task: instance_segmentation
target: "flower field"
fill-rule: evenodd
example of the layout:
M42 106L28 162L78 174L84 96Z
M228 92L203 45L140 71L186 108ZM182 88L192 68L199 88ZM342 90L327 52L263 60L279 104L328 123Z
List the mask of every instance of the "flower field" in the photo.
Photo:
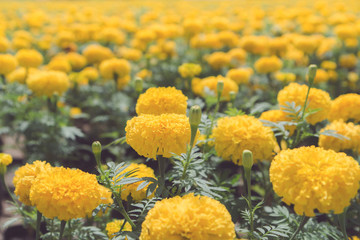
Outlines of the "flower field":
M32 239L41 240L236 240L360 240L360 2L356 0L340 1L287 1L283 0L231 1L144 0L124 1L4 1L0 3L0 240Z

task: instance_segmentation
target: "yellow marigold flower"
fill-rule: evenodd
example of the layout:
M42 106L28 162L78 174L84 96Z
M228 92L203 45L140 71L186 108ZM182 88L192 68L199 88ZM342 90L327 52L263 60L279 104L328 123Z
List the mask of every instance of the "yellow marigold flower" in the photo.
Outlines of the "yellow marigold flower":
M138 201L140 201L147 198L152 198L154 197L154 192L148 197L146 195L147 188L148 186L138 191L137 190L138 186L145 181L140 181L131 184L127 184L125 185L120 189L121 193L121 198L126 201L127 201L128 196L131 196L133 200ZM117 177L122 174L129 171L133 171L135 170L137 171L129 176L138 178L147 177L155 178L156 180L154 173L153 169L152 169L144 164L139 164L133 163L129 165L128 166L128 167L121 172L119 174ZM116 180L120 181L123 177Z
M194 196L193 194L189 194L182 197L177 196L172 198L166 199L156 202L154 208L149 211L142 225L140 240L162 240L175 239L208 240L233 240L235 237L234 224L228 211L225 206L218 201L205 196Z
M72 117L76 117L76 116L81 114L82 112L83 111L79 108L77 107L73 107L71 108L70 109L70 116Z
M344 40L350 38L356 38L357 36L357 31L354 31L355 28L356 30L356 26L351 24L342 24L337 26L336 26L334 30L335 34L341 39Z
M323 61L321 64L321 68L328 70L334 70L338 67L337 66L336 62L330 61Z
M357 57L353 54L343 54L345 55L341 55L339 59L339 65L344 68L351 69L355 67L357 63Z
M202 70L200 65L199 64L189 63L185 63L178 67L178 71L183 78L191 77L189 78L191 78L196 76L200 74Z
M326 119L329 113L331 106L331 101L330 97L328 93L322 90L314 88L311 88L308 99L308 105L307 109L320 109L319 111L314 113L307 117L306 121L313 125ZM277 98L280 106L286 106L286 102L293 102L297 105L303 106L305 102L306 94L308 90L308 86L295 83L291 83L287 86L279 91Z
M282 68L282 62L278 57L274 56L270 57L262 57L255 62L254 66L257 72L264 74L270 73L278 71Z
M8 165L12 163L13 159L11 155L9 154L4 153L0 153L0 165L8 166Z
M360 152L360 126L352 123L346 123L342 120L335 120L320 131L329 130L333 130L337 133L343 135L349 139L340 139L335 137L324 135L320 135L319 140L319 147L323 147L325 149L331 149L337 152L347 150L354 150L354 152Z
M358 44L358 42L357 38L348 38L350 39L346 39L345 42L345 46L348 48L357 48Z
M142 56L142 52L140 50L133 48L121 47L118 51L118 55L122 58L132 61L136 61L140 60Z
M31 206L33 205L30 200L30 191L33 183L39 174L45 171L49 171L51 168L50 164L45 162L46 161L39 161L37 160L31 164L27 164L19 168L15 171L15 175L13 179L13 183L15 187L15 192L14 192L19 198L19 199L23 204Z
M294 73L278 72L275 75L275 77L278 81L283 82L294 82L296 79L296 75Z
M65 49L67 48L74 43L75 40L75 36L73 32L67 31L66 30L58 33L56 37L56 43L60 48Z
M288 117L286 112L285 112L281 110L269 110L264 112L260 115L259 119L273 122L277 123L276 122L286 121L290 122L292 121L291 117ZM294 132L296 128L296 126L291 125L287 125L286 124L285 129L289 131L289 132L291 136Z
M111 222L106 224L106 228L107 234L110 239L114 238L119 231L120 233L121 228L124 223L124 220L115 220ZM127 222L126 222L122 230L123 231L132 231L132 229L131 225ZM127 240L127 236L125 239Z
M109 205L113 204L112 194L111 190L101 185L99 185L99 190L101 197L99 205L100 204ZM97 216L102 217L104 213L101 209L96 215ZM106 208L105 212L106 214L108 212L109 208ZM89 218L91 215L90 213Z
M63 95L62 94L69 88L70 84L69 80L66 74L62 72L56 71L40 71L31 75L27 78L26 83L30 89L34 92L35 95L40 96L45 96L50 97L55 94Z
M151 115L143 114L128 121L125 129L126 133L126 141L139 155L155 159L157 155L161 155L167 158L171 157L172 153L179 154L186 152L186 147L190 140L190 135L191 133L189 120L186 115L178 114L173 114Z
M360 122L360 94L350 93L349 94L345 94L341 95L334 100L332 102L331 109L329 113L328 119L331 121L342 119L345 121L352 120L356 122Z
M320 35L314 35L310 36L304 35L299 35L294 38L294 43L295 47L299 49L305 53L310 54L314 53L319 46L321 42L322 38Z
M222 52L215 52L207 56L206 60L211 67L216 70L218 70L229 65L231 60L231 56L229 54Z
M194 93L201 96L206 97L206 95L209 91L213 93L214 96L217 96L217 86L219 81L223 81L224 83L224 87L222 92L221 99L224 100L229 101L230 99L230 92L234 92L237 93L239 88L235 81L232 80L228 78L223 77L219 75L218 77L212 76L208 77L201 80L199 79L193 79L192 85L192 89ZM205 90L207 89L208 91Z
M72 70L71 65L67 58L63 56L59 56L52 59L47 66L47 68L48 70L59 71L66 73L68 73Z
M249 83L250 77L252 76L253 72L252 68L240 68L236 69L232 69L228 71L226 77L234 81L238 84L245 84Z
M101 63L99 68L101 76L105 79L113 79L126 76L130 74L131 68L130 64L127 60L123 59L108 59L110 60L106 60Z
M146 69L143 69L137 73L136 76L137 77L141 78L141 79L145 80L151 77L152 76L152 72L150 70Z
M327 82L329 80L329 76L328 72L323 69L317 69L315 78L314 79L314 83L320 83ZM308 75L306 75L306 79L308 82Z
M349 81L349 82L354 83L356 83L359 79L359 75L355 72L349 72L347 77Z
M241 40L241 45L244 50L253 54L265 54L269 49L269 39L267 36L263 36L247 35L249 36L244 36Z
M32 185L30 192L30 200L45 217L52 219L56 217L60 220L67 221L71 219L87 217L101 202L101 191L99 191L99 185L96 178L96 175L90 174L77 169L72 169L60 167L55 167L49 171L43 172L37 176Z
M271 159L276 143L274 135L270 127L265 127L261 122L261 121L252 116L242 115L244 116L227 117L218 119L217 125L213 130L213 136L215 140L215 149L218 155L225 160L230 160L238 165L242 165L242 154L245 149L252 151L254 158L254 162Z
M360 174L360 168L358 163L352 158L343 153L337 153L332 150L326 150L312 146L281 151L273 160L270 167L270 181L272 182L275 193L281 197L286 204L294 204L294 210L298 215L315 216L314 211L316 209L322 213L328 213L333 210L335 214L341 214L346 206L350 205L350 200L355 197L359 188Z
M83 54L87 60L88 63L91 64L97 64L107 59L109 59L113 57L113 54L111 50L110 49L97 44L93 44L88 46L83 50Z
M71 52L67 54L66 57L69 62L71 66L72 70L77 71L81 70L86 65L87 61L85 57L78 53L75 52Z
M162 114L167 113L186 114L187 104L187 97L183 94L181 90L178 90L174 87L158 87L156 88L150 88L144 93L140 95L137 101L136 108L136 112L138 115L145 114L161 115Z
M9 54L0 54L0 75L5 75L15 70L17 66L17 61L15 57Z
M36 68L42 64L43 60L43 56L38 51L30 49L22 49L18 51L15 56L20 66L28 68Z
M118 77L117 80L117 88L118 90L122 90L123 88L127 86L130 81L130 75L124 75L126 76Z
M124 43L125 41L125 34L116 28L112 27L106 27L99 32L97 36L97 40L102 43L107 44L112 43L120 45Z
M356 236L351 236L353 237L349 237L349 240L360 240L360 238Z
M0 37L0 52L2 53L7 51L9 47L10 44L9 43L8 39L5 37Z
M233 59L239 62L240 63L244 63L246 61L247 55L246 51L244 49L238 48L233 48L235 49L231 49L228 53L229 56L230 54L231 59Z
M99 74L97 69L93 67L87 67L85 68L79 73L85 77L90 81L94 81L98 79L99 78Z

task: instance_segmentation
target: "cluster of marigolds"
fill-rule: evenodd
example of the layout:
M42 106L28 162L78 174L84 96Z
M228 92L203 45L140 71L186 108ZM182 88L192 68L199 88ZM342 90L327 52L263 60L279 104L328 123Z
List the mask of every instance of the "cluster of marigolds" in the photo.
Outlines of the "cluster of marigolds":
M222 102L233 102L241 88L247 88L251 92L280 89L276 92L278 109L264 111L257 117L250 115L228 116L217 118L210 136L197 133L197 139L211 138L217 156L241 166L244 150L251 150L255 164L260 161L271 161L269 173L273 189L287 205L293 205L296 214L312 217L317 213L341 213L358 194L360 179L360 165L354 158L343 152L350 151L360 155L360 99L359 90L360 20L355 1L349 4L339 3L330 6L325 2L318 2L311 7L269 7L263 9L251 4L247 10L239 4L220 3L216 9L210 9L211 3L175 2L176 8L170 8L162 1L155 3L92 3L79 9L60 2L39 9L30 3L18 14L16 4L0 3L9 10L0 14L0 75L3 86L14 84L25 84L32 93L24 98L63 96L70 88L80 88L85 85L101 85L109 81L115 81L118 91L131 87L136 78L152 86L138 97L135 116L126 122L126 141L140 156L157 160L158 156L167 158L187 152L191 137L191 125L187 116L188 100L193 97L205 98L219 94ZM71 219L89 217L100 204L113 204L112 192L97 182L96 176L77 169L52 166L44 161L35 161L17 169L13 181L16 196L22 204L35 207L45 218L67 221ZM148 213L141 227L140 240L168 239L236 240L234 223L226 207L215 199L190 193L158 201ZM345 137L341 138L321 134L315 146L289 148L279 145L272 129L264 124L261 120L277 123L287 121L286 130L291 137L297 130L285 108L289 102L308 110L318 110L306 116L306 122L315 129L320 122L328 122L319 132L333 130ZM178 79L169 87L158 87L152 81L157 64L165 62L173 63ZM121 199L126 201L130 195L136 201L154 197L154 193L147 197L146 187L138 190L141 181L121 187ZM107 223L106 232L111 239L120 231L131 231L132 227L122 219ZM135 177L155 177L154 170L144 164L131 163L125 171L135 171ZM319 65L310 92L304 70L311 62ZM3 176L12 159L9 154L0 153L0 172ZM185 62L180 58L188 53L193 59ZM346 89L337 96L332 93L339 89ZM125 9L119 14L112 6ZM82 110L73 108L74 115Z

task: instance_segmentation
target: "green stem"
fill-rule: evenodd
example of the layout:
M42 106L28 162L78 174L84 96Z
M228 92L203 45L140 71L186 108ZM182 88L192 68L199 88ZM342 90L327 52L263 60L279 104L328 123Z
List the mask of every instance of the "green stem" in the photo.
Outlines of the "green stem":
M100 173L103 177L105 175L104 172L103 167L102 169L101 158L101 152L97 153L94 153L95 159Z
M68 221L68 226L69 236L69 240L72 240L72 230L71 225L71 221L72 220Z
M206 135L206 139L205 143L203 147L203 153L207 148L208 143L207 145L207 143L212 131L214 124L216 116L217 112L218 114L220 102L220 100L219 96L216 104L215 110L212 117L211 122L210 128L208 130L207 128Z
M59 240L62 240L62 238L66 224L66 221L61 221L60 229Z
M37 216L36 231L36 240L39 240L40 238L40 228L42 217L42 212L41 214L38 210L37 212Z
M125 136L120 138L119 138L104 146L103 149L106 149L113 145L120 144L118 143L123 144L125 141L126 143L126 138Z
M297 234L301 231L304 226L310 218L305 216L304 214L301 219L301 221L296 230L293 234L289 240L293 240Z
M4 174L0 174L1 176L2 181L5 188L12 200L18 209L20 209L20 206L19 206L17 201L16 201L14 196L13 195L10 191L7 185L6 184L5 180L5 176Z
M250 238L251 240L253 235L254 229L254 214L252 208L251 191L251 169L244 168L244 172L247 186L247 194L248 204L250 215Z
M157 158L159 170L159 175L158 179L159 183L159 195L161 195L165 187L165 158L163 156L159 155L157 155Z
M129 223L134 230L136 228L136 226L129 216L125 210L124 206L123 205L122 200L119 194L120 193L114 193L113 191L116 200L119 206L120 207L115 209L118 210L123 216L128 223L129 221Z
M344 238L344 240L348 240L348 238L346 230L346 218L347 208L345 208L343 213L339 214L338 216L341 230L343 234Z

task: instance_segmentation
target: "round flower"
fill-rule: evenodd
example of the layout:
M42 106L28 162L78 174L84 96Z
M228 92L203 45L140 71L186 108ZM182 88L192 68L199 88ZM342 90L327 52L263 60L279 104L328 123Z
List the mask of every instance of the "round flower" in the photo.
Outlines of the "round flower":
M40 96L45 96L50 97L55 94L57 94L61 95L65 92L66 92L70 85L70 83L68 77L65 73L58 71L40 71L31 75L27 78L26 83L30 89L34 92L35 95Z
M110 49L97 44L93 44L88 46L84 49L83 54L87 60L88 63L91 64L97 64L105 60L113 57L113 54L111 50Z
M49 70L60 71L65 73L69 73L72 70L71 65L67 58L63 56L57 56L52 59L47 66L48 71Z
M227 53L230 55L231 59L236 61L240 63L244 63L246 61L247 55L246 51L244 49L238 48L234 48L232 49Z
M339 65L344 68L351 69L355 67L357 63L357 57L353 54L343 54L345 55L341 55L339 59Z
M308 98L308 105L307 109L320 109L320 110L312 114L306 118L306 121L313 125L326 119L330 110L331 106L331 101L330 97L328 93L322 90L314 88L311 88ZM298 106L303 106L305 102L306 96L308 90L308 86L295 83L291 83L287 86L279 91L277 98L280 106L286 106L287 101L288 103L294 102Z
M116 234L119 232L120 232L122 225L123 227L124 221L125 220L115 220L106 224L106 229L108 237L111 239L117 236ZM132 231L132 229L131 225L127 222L126 222L122 230L123 231ZM127 240L127 236L125 239Z
M321 134L319 138L319 147L323 147L325 149L331 149L337 152L347 150L352 150L356 152L360 152L360 126L352 123L346 123L342 120L335 120L320 131L329 130L334 130L337 134L341 134L349 139L342 139L335 137Z
M242 115L244 116L227 117L219 119L217 125L213 130L213 137L215 140L215 149L218 155L225 160L231 160L238 165L242 165L242 154L245 149L249 150L253 152L254 162L261 160L268 160L272 157L276 142L274 135L270 127L264 127L261 121L252 116Z
M19 68L18 68L12 72L6 75L6 80L11 83L14 82L19 82L17 83L25 84L26 80L26 78L32 74L41 71L35 68L27 68L21 67Z
M15 70L17 66L17 61L15 57L9 54L0 54L0 75L5 75Z
M234 81L238 84L245 84L249 83L250 77L252 76L253 72L254 71L250 68L239 68L237 69L232 69L228 71L226 77Z
M66 57L70 64L72 69L76 71L78 71L82 69L86 64L87 63L86 58L78 53L74 52L71 52L67 54Z
M292 118L288 116L287 117L287 113L281 110L269 110L264 112L263 112L259 118L259 119L264 120L270 121L275 123L284 121L291 122L292 120ZM285 129L289 131L289 132L291 136L294 132L296 128L296 126L292 125L287 125L286 124Z
M201 70L201 66L199 64L189 63L185 63L180 66L179 65L178 72L180 73L181 77L185 78L189 77L191 78L200 74L202 69Z
M207 57L207 61L212 68L216 70L218 70L224 67L229 65L231 60L231 56L229 54L222 52L215 52L213 53Z
M132 199L136 201L140 201L147 198L151 198L154 197L154 192L148 197L146 196L147 186L138 191L137 189L140 184L145 181L141 181L130 184L127 184L121 187L121 198L126 201L129 195L130 196L131 194ZM126 169L119 173L117 177L126 172L132 171L136 171L134 173L129 176L130 177L140 178L144 177L148 177L155 178L154 171L150 168L143 164L139 164L133 163L129 165L128 165ZM123 177L121 177L116 181L120 181Z
M278 71L282 68L282 62L279 58L275 56L270 56L272 57L262 57L258 60L255 62L254 66L257 72L264 74L266 74Z
M12 156L9 154L4 153L0 153L0 165L2 165L7 166L11 164L13 160Z
M140 155L155 159L157 155L161 155L164 157L171 157L173 153L178 154L185 153L187 144L190 142L190 137L191 133L189 120L186 115L178 114L173 114L151 115L143 114L128 121L125 129L126 133L126 142Z
M189 194L183 197L178 196L156 202L154 208L149 211L142 225L140 240L157 240L180 239L213 240L233 240L235 237L234 225L231 219L231 216L224 205L218 201L205 196L194 196L193 194Z
M60 220L67 221L71 219L87 217L101 202L101 191L99 191L99 185L96 179L96 175L90 174L77 169L72 169L60 167L55 167L49 171L43 172L37 176L32 185L30 192L30 200L45 217L52 219L56 217Z
M345 121L352 120L356 122L360 121L360 94L350 93L349 94L345 94L341 95L334 100L332 102L331 109L329 113L328 119L331 121L342 119Z
M116 77L123 77L129 75L131 68L130 64L127 60L123 59L110 59L106 60L101 63L99 68L101 76L105 79L113 79Z
M19 198L19 199L23 204L31 206L33 205L30 200L30 190L34 181L40 173L41 173L45 171L49 171L51 168L50 164L45 162L46 161L36 161L31 164L27 164L19 168L15 171L15 175L13 179L13 183L15 187L15 191L14 192Z
M275 77L278 81L283 82L294 82L296 79L296 75L293 73L281 72L277 72L275 75Z
M224 87L221 96L222 100L230 101L230 92L234 92L237 93L239 88L236 82L226 77L219 76L215 77L216 76L211 76L201 80L199 79L193 79L192 84L192 89L195 94L205 97L210 93L214 96L217 96L217 86L219 81L221 81L224 83Z
M187 97L179 90L174 87L159 87L157 88L150 88L144 93L140 95L137 101L136 108L136 112L138 115L145 114L161 115L162 114L167 113L186 114L187 104Z
M350 200L355 197L359 188L360 174L360 168L358 163L352 158L343 153L337 153L332 150L326 150L312 146L281 151L273 160L270 167L270 181L272 182L275 193L281 197L286 204L294 204L294 210L299 215L314 216L315 209L322 213L328 213L333 210L335 214L341 214L346 206L350 205Z
M87 67L83 69L80 73L81 75L85 77L90 81L95 81L97 78L98 80L99 74L96 68L91 67Z
M43 56L38 51L30 49L20 49L16 54L16 58L20 66L27 68L36 68L42 64L43 60Z

